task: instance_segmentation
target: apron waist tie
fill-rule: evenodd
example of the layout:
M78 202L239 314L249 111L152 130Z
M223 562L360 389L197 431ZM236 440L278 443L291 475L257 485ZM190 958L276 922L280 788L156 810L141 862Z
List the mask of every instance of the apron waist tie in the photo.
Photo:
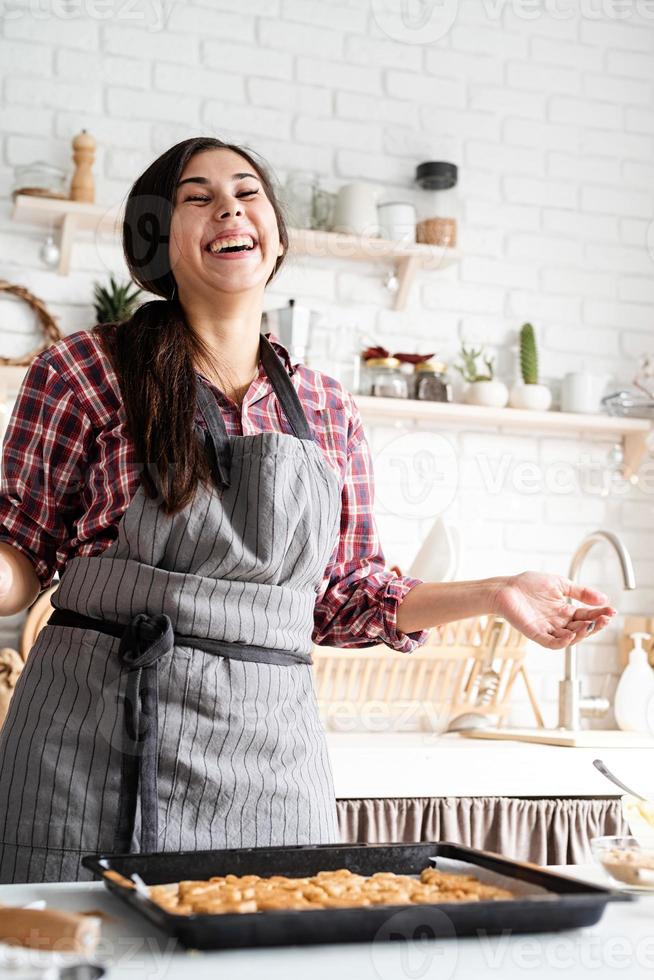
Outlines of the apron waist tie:
M156 852L158 844L158 661L173 650L175 645L188 646L235 659L281 664L312 663L312 656L299 653L175 634L169 615L137 614L126 624L88 617L74 611L56 608L45 626L67 626L90 629L120 638L118 653L121 665L128 671L125 696L121 770L121 790L114 849L119 852L130 852L139 786L141 794L141 852Z

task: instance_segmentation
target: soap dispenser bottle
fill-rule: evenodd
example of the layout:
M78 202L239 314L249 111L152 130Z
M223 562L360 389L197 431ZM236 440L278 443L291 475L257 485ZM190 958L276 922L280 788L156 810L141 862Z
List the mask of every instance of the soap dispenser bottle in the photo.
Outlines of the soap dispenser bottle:
M633 646L629 654L629 660L619 680L615 695L614 712L617 724L622 730L647 733L649 728L648 709L649 702L654 694L654 670L649 666L647 653L643 646L643 641L651 638L648 633L636 632L629 635L633 642Z

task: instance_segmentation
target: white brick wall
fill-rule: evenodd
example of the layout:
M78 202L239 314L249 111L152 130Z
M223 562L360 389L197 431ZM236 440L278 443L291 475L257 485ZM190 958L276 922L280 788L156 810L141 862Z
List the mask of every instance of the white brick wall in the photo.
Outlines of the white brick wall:
M47 301L66 333L91 324L92 282L123 266L117 243L82 241L75 246L72 275L62 279L38 263L39 232L9 222L12 167L39 158L68 167L71 137L84 126L100 141L96 167L97 199L108 207L120 201L138 172L159 153L181 138L204 132L244 142L264 154L282 181L291 169L315 170L334 188L349 179L370 179L391 196L410 194L414 165L425 158L451 158L460 165L462 263L453 271L420 274L405 313L392 312L376 268L339 262L290 263L266 301L271 307L291 296L324 311L333 325L355 323L392 349L435 350L452 361L462 338L487 344L505 381L516 377L517 329L527 318L535 324L541 349L541 373L549 381L581 366L610 374L610 388L631 380L638 354L654 347L653 317L654 119L654 3L467 0L435 6L423 19L399 16L399 0L313 0L246 0L237 11L229 0L179 0L171 5L96 7L82 3L63 16L58 6L11 4L0 24L0 276L26 285ZM581 535L600 525L622 533L633 552L640 590L624 595L609 557L588 565L588 573L621 610L651 614L654 594L650 531L654 510L650 494L636 486L626 494L600 495L591 467L602 467L610 442L443 429L459 461L459 481L447 514L460 524L464 540L461 578L516 572L528 567L563 573ZM397 483L381 475L378 496L379 521L389 562L408 567L430 523L429 513L412 512ZM581 662L589 676L616 671L615 628L587 645ZM551 716L562 657L534 648L529 659ZM381 427L369 431L374 453L379 460L400 429ZM29 347L32 339L5 333L3 354ZM3 623L2 639L14 641L20 618ZM407 456L408 472L414 481L423 479L417 458ZM426 446L438 444L424 427L415 426Z

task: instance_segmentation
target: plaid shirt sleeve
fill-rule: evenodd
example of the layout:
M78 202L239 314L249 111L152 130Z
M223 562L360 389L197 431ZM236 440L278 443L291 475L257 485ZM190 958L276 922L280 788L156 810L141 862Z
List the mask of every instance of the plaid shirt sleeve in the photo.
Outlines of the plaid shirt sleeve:
M330 561L315 607L313 641L318 644L340 647L366 647L383 643L397 651L410 652L427 641L429 630L406 633L397 630L397 607L408 591L423 580L407 576L400 576L386 568L374 515L374 479L372 458L358 410L350 396L351 423L348 441L348 462L342 492L342 505L339 541Z
M49 588L56 571L60 571L66 563L74 535L74 514L82 482L82 468L92 429L90 419L81 409L73 392L49 360L46 352L32 362L19 391L3 442L2 470L0 482L0 540L8 542L31 559L43 589Z

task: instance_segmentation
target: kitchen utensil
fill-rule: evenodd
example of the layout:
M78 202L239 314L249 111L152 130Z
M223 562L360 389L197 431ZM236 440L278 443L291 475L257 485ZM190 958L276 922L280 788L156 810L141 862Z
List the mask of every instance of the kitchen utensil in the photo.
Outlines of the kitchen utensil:
M616 786L628 794L635 797L640 800L645 801L646 797L643 796L631 789L610 771L603 761L599 759L593 760L593 764L598 771Z
M288 350L291 357L305 363L310 342L314 312L310 308L296 303L295 298L290 298L286 307L265 311L262 316L261 329L262 334L272 331L279 340Z
M414 843L257 847L211 851L84 855L81 863L100 877L111 892L189 948L209 949L296 944L389 941L396 932L388 924L402 922L402 933L412 937L428 923L431 938L459 935L476 935L479 928L490 934L549 931L591 925L600 919L608 902L631 900L617 891L552 873L528 863L512 861L490 853L450 843L422 842ZM380 906L185 916L169 912L106 875L105 868L127 876L135 871L149 884L208 878L229 873L242 874L305 876L345 867L356 873L369 875L382 871L418 875L434 858L466 862L474 873L476 869L509 877L521 889L530 885L531 894L508 901L459 902L439 905ZM542 888L547 894L536 894Z
M493 702L496 697L501 680L500 676L493 667L497 649L501 639L506 637L510 629L509 624L504 620L496 618L491 625L491 634L487 653L477 680L475 707L485 706ZM467 712L453 718L446 728L446 732L459 732L474 729L490 728L492 724L491 717L487 714L480 714L476 712Z

